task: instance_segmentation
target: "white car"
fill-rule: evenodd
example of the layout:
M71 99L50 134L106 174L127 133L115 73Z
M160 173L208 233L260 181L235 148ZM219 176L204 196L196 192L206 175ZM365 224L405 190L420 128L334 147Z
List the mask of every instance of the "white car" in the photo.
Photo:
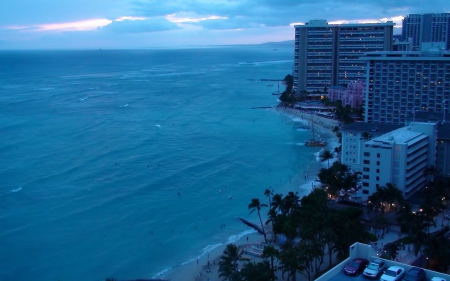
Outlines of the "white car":
M385 271L384 272L380 279L380 281L396 281L401 280L405 272L405 269L401 267L397 266L391 266Z
M365 269L363 272L364 276L371 278L377 278L386 268L386 264L384 260L382 259L374 259Z
M439 277L434 277L429 281L445 281L447 280Z

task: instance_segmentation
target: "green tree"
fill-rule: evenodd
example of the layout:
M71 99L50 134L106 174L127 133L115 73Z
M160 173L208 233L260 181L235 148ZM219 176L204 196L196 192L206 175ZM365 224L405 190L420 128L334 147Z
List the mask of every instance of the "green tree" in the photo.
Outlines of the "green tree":
M278 258L279 256L279 251L275 248L272 246L265 246L263 250L262 255L261 257L265 259L265 260L269 259L270 261L270 268L273 273L273 278L275 275L275 270L276 272L274 265L274 260ZM274 277L273 279L275 279Z
M402 204L401 208L396 212L397 217L396 218L397 221L400 225L402 233L403 231L409 234L407 235L411 237L411 232L413 228L413 222L415 221L416 217L415 212L414 214L409 203L405 201ZM410 244L408 244L408 251L410 251Z
M271 196L273 196L273 191L269 190L271 189L266 189L264 192L264 194L267 198L268 196L269 202L269 209L272 209L272 205Z
M434 183L435 176L439 175L439 170L433 165L426 167L423 172L423 175L426 177L430 177L431 184L432 183Z
M243 281L270 281L274 280L273 277L274 275L271 270L268 262L266 261L262 261L264 262L259 262L257 263L253 262L249 262L245 263L241 271L241 276L243 277Z
M242 254L239 247L234 244L228 244L225 249L220 259L219 264L219 276L224 277L223 281L236 281L240 279L240 275L237 269L238 264L237 263L239 259Z
M267 204L261 204L258 198L253 198L248 206L248 209L251 209L250 214L254 212L256 210L258 215L263 233L264 237L264 240L266 240L266 234L265 232L263 223L261 218L260 211L262 207L267 207Z
M429 261L428 269L436 271L443 273L447 273L448 269L450 266L450 239L446 238L446 229L429 237L424 246L424 250L423 251L426 255Z
M361 139L365 142L366 142L372 139L372 135L371 134L367 132L363 132L361 135Z
M320 155L320 161L322 162L327 161L328 165L328 169L329 167L329 160L332 159L333 159L333 154L328 150L324 150Z
M296 276L298 271L302 271L306 269L300 259L298 247L291 241L287 241L281 245L280 257L281 267L282 271L288 273L288 280L296 281Z

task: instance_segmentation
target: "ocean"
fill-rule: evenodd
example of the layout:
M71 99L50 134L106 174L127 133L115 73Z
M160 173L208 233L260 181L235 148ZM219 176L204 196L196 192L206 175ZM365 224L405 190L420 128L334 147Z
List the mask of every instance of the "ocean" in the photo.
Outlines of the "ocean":
M182 265L191 263L215 248L254 232L236 219L242 217L258 222L256 213L249 215L248 205L255 196L265 203L264 190L270 187L275 192L298 191L309 188L310 182L299 186L289 181L295 176L304 173L315 159L320 148L305 147L304 143L311 135L296 119L272 109L252 108L278 105L277 82L260 79L282 79L293 70L293 49L291 45L265 45L133 50L9 51L0 51L0 226L0 280L36 280L40 281L103 280L107 277L126 279L162 276Z

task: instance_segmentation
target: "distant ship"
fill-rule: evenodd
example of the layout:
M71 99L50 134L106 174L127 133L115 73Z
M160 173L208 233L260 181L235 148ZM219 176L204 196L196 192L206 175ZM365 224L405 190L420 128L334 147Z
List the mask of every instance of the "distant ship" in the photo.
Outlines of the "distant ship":
M312 138L311 140L306 142L305 145L306 146L323 147L325 147L327 145L327 141L315 140L314 122L314 118L312 118L311 121Z

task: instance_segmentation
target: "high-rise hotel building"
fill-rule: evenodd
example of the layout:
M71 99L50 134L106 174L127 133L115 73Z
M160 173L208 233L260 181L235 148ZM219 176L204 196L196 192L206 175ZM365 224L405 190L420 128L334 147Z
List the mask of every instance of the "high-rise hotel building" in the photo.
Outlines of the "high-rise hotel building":
M341 85L345 85L351 81L361 80L365 79L365 62L359 60L359 56L366 52L385 51L392 51L393 41L393 29L394 23L390 21L383 23L351 24L328 24L326 20L313 20L303 25L295 25L295 46L294 69L294 87L298 95L305 90L309 92L317 90L322 91L325 87Z
M403 39L412 38L412 51L419 51L422 43L427 42L444 42L446 50L450 50L450 13L441 13L437 14L410 14L403 19L402 28L402 35Z
M365 62L367 70L366 79L366 87L364 96L365 106L365 122L376 123L399 124L405 124L406 118L414 111L443 112L444 106L448 113L450 102L450 52L430 48L426 51L414 52L378 52L366 53L360 57L361 62Z

